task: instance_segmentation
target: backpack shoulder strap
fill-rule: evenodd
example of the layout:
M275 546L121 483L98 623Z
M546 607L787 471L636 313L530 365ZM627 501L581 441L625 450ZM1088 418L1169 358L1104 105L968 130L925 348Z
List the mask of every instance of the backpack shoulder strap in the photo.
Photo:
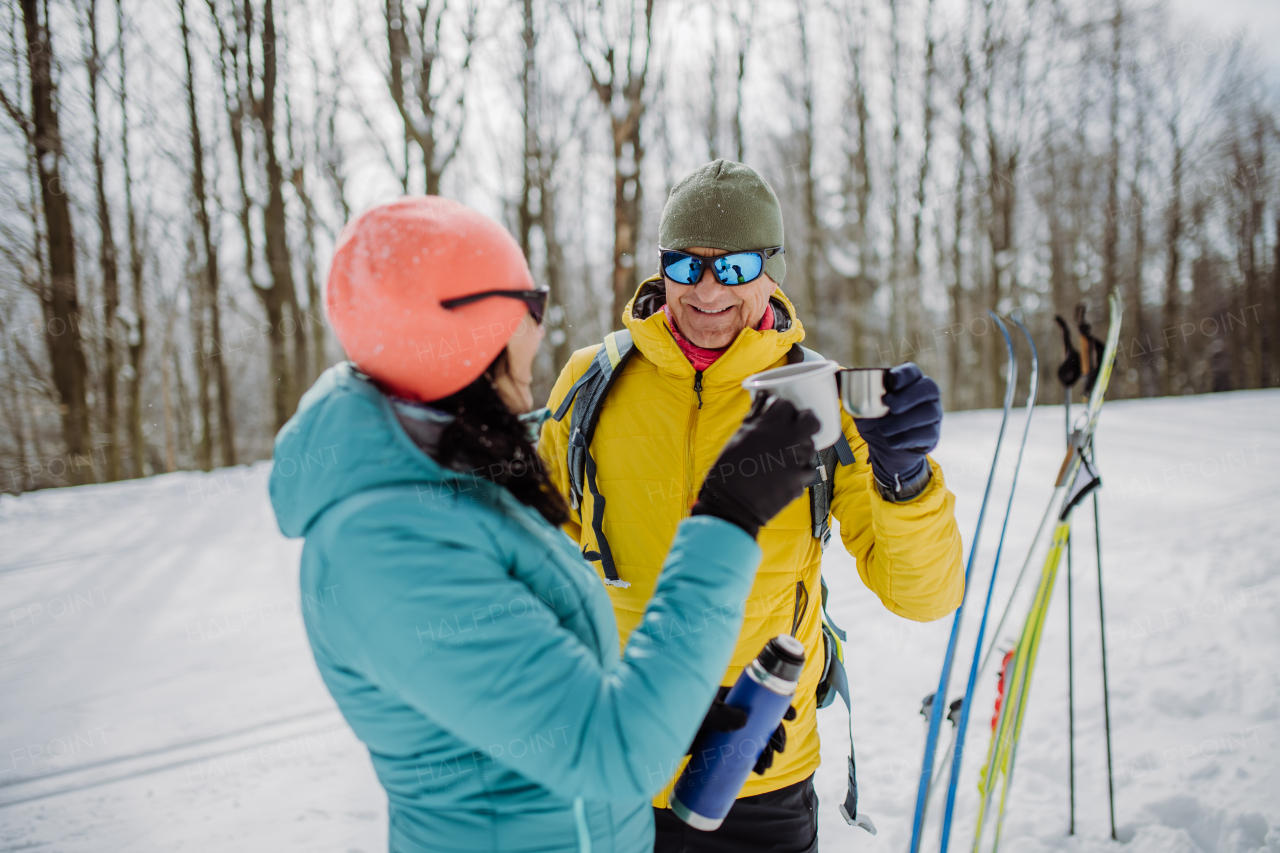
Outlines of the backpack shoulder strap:
M847 783L846 798L838 809L848 824L861 827L874 836L877 830L869 816L859 813L855 755L852 732L852 712L847 673L844 662L843 645L846 635L830 618L826 609L828 591L826 582L821 580L821 613L825 638L832 646L819 688L825 694L819 699L820 707L829 704L837 694L844 702L849 716L850 750L847 767ZM815 478L810 485L812 532L825 549L831 538L829 516L834 493L834 476L837 465L853 465L854 455L846 437L842 434L835 446L816 453L814 458ZM788 364L819 360L824 358L814 350L795 344L787 354Z
M605 398L635 349L629 329L607 334L586 372L572 386L552 417L561 421L572 407L567 462L570 484L570 504L575 509L580 508L585 490L590 490L593 500L591 524L599 548L599 552L583 552L588 560L601 562L605 573L605 584L627 587L629 583L620 579L603 528L605 501L596 484L596 466L589 449Z
M846 437L842 433L835 446L817 452L813 461L815 476L809 487L811 510L812 533L826 549L831 537L829 517L834 494L834 476L837 465L851 465L854 461L854 455ZM787 352L788 365L807 361L825 360L823 356L811 349L796 344Z

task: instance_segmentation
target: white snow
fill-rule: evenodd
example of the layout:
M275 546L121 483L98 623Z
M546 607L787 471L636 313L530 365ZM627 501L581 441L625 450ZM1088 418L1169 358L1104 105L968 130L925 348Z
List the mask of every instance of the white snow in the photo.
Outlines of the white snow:
M314 669L298 613L297 543L279 536L265 495L266 464L207 473L185 473L0 499L0 850L385 850L385 800L364 752L336 711ZM1280 418L1280 393L1267 391L1107 404L1098 436L1098 457L1106 485L1101 495L1117 812L1121 838L1134 853L1280 851L1280 556L1280 467L1274 437ZM950 619L922 626L893 616L857 580L851 559L836 546L827 554L832 616L848 631L862 806L881 830L875 838L845 825L835 809L844 795L844 706L821 712L825 763L818 773L823 850L905 850L925 729L918 703L935 685ZM1012 852L1121 850L1108 838L1092 512L1087 502L1078 514L1075 557L1077 837L1067 839L1065 568L1060 577L1029 707L1002 848ZM1062 454L1062 408L1044 407L1036 417L997 587L997 608L1020 565ZM939 451L966 541L971 537L999 415L989 411L948 415ZM977 770L987 747L994 678L989 677L974 705L953 850L970 850ZM1007 467L992 499L951 690L956 696L964 678L1007 490Z

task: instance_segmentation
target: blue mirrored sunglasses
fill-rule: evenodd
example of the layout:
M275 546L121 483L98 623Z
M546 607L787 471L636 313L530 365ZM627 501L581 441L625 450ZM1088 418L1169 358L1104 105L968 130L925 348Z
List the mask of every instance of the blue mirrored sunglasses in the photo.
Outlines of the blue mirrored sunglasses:
M737 286L752 282L762 274L767 259L784 252L782 246L753 251L737 252L709 257L703 257L676 250L660 250L660 264L663 274L678 284L695 285L701 279L705 262L711 262L713 274L719 283L726 286Z

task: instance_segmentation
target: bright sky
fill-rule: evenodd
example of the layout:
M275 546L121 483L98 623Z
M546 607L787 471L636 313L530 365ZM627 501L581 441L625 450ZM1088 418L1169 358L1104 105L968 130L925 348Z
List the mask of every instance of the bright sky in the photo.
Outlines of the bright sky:
M1181 18L1187 19L1187 23L1204 25L1196 28L1209 35L1247 30L1246 43L1256 45L1260 56L1269 68L1274 87L1280 91L1280 3L1275 0L1168 0L1172 10Z

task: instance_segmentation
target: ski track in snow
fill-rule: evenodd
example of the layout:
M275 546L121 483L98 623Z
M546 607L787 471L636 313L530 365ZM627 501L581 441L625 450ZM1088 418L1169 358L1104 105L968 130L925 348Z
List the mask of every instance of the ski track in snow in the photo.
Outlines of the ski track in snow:
M386 805L364 750L342 720L317 675L302 628L296 576L300 543L279 536L266 496L267 464L0 498L0 851L386 850ZM1114 751L1119 844L1109 840L1092 508L1087 501L1075 514L1074 560L1077 836L1068 838L1065 565L1060 573L1032 689L1002 846L1009 853L1132 851L1136 853L1280 853L1280 460L1277 449L1280 391L1107 403L1097 436ZM844 824L836 809L844 795L845 724L841 702L819 714L825 763L817 773L822 850L905 851L926 727L918 704L935 686L951 618L920 625L891 615L858 580L852 558L834 544L826 558L832 617L850 633L846 653L853 690L861 806L880 828L875 838ZM994 625L1047 500L1062 456L1062 409L1046 405L1036 414L1003 556L989 630ZM984 411L947 415L939 451L966 544L972 536L999 415ZM1016 448L1007 440L974 575L950 696L957 697L966 678ZM966 749L952 850L970 850L978 773L988 744L995 672L979 683ZM936 849L940 795L931 808L924 850ZM1021 603L999 639L1005 649L1021 629ZM1037 554L1023 588L1030 592L1040 568Z

